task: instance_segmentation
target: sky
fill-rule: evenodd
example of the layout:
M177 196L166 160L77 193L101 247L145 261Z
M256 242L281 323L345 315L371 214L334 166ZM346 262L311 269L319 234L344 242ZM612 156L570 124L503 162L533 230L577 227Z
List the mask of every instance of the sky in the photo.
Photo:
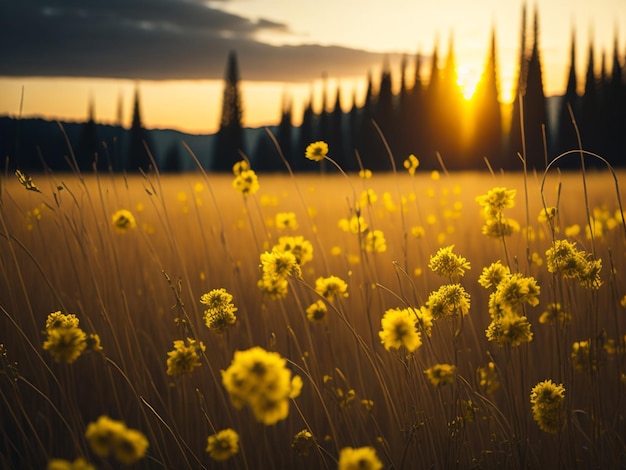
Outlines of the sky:
M460 85L469 97L486 61L491 29L495 30L501 99L510 100L519 55L522 0L248 0L1 0L0 5L0 115L84 121L92 101L96 122L115 123L121 118L125 127L130 124L134 92L139 89L144 127L169 128L195 133L214 133L219 124L226 59L230 50L236 51L240 70L244 125L252 127L277 124L283 104L292 104L295 124L300 122L302 110L312 95L315 111L321 110L322 90L327 90L328 103L334 104L336 89L341 89L341 105L347 111L354 101L361 104L369 73L376 84L385 61L398 81L401 57L406 56L411 69L418 51L427 63L436 44L442 61L453 43ZM622 64L626 56L626 0L537 0L527 3L529 32L535 9L539 16L539 43L543 65L545 90L548 95L561 94L566 84L572 32L576 31L577 73L582 91L590 41L594 41L595 61L599 71L601 53L606 53L609 69L616 39ZM428 63L421 72L427 80Z

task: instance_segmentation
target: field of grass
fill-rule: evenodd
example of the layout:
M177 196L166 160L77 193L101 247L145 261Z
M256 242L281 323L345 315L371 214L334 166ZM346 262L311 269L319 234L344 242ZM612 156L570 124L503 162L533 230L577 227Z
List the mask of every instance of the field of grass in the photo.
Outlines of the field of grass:
M233 176L196 173L177 176L33 175L38 191L28 190L13 175L2 177L0 191L0 468L77 468L86 461L98 468L117 468L122 461L138 468L553 468L557 467L614 468L626 466L626 234L614 180L610 172L529 174L425 173L418 168L413 176L403 169L396 174L350 175L259 175L259 191L245 196L233 187ZM507 188L515 204L495 215L476 200L494 188ZM312 247L312 259L279 256L290 248L273 249L284 236L301 236ZM483 269L499 261L511 283L509 293L479 283ZM506 223L512 234L492 237L482 234L486 214ZM557 239L575 243L573 258L546 255ZM347 295L329 296L330 275L347 283ZM381 336L381 321L388 311L406 313ZM203 295L223 288L233 299L212 305ZM469 297L446 298L443 290L452 285ZM310 321L305 311L318 300L319 321ZM544 205L557 208L556 217L539 217ZM531 390L546 379L539 397L531 404ZM129 211L133 220L113 218L120 208ZM49 317L50 313L75 314L80 324L66 316ZM424 372L443 364L439 376ZM250 351L249 364L235 351ZM285 262L287 274L276 273Z

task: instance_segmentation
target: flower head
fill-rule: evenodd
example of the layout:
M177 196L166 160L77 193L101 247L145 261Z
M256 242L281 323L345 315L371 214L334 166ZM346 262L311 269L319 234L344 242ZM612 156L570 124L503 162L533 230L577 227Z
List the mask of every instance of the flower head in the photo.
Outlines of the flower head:
M256 193L259 189L258 177L254 171L254 170L249 169L247 170L243 170L238 174L235 177L233 181L233 188L240 192L245 196L252 195Z
M422 344L420 333L416 327L417 320L414 309L388 309L381 320L381 330L379 334L380 339L386 350L395 349L399 349L404 346L409 352L413 352Z
M495 392L499 388L500 384L494 362L490 361L486 367L479 367L477 370L478 381L481 388L490 394Z
M101 415L96 422L89 423L86 429L85 435L93 452L102 457L106 457L113 454L117 460L126 465L129 465L144 457L149 444L144 434L137 430L127 428L123 422L113 420L105 415Z
M65 362L69 364L73 362L81 355L88 345L88 336L79 326L79 319L73 314L62 314L59 310L48 315L46 323L46 339L43 344L43 349L48 351L54 358L56 362Z
M347 283L337 276L332 275L325 278L320 276L315 283L315 291L326 299L331 302L337 297L348 297L347 287L348 288Z
M564 420L563 405L565 397L565 389L562 384L557 385L550 380L546 380L539 383L532 388L530 396L533 417L540 429L546 432L556 434L563 426Z
M465 270L470 269L470 263L463 257L453 253L454 245L451 245L447 247L439 249L436 254L430 257L429 268L434 272L448 278L460 278L465 274Z
M305 428L294 435L294 437L291 446L296 452L299 455L304 456L308 456L310 451L314 444L314 439L312 433Z
M298 224L296 218L296 214L293 212L278 212L275 217L275 222L276 226L279 230L290 229L294 230L298 228Z
M224 461L235 455L239 452L239 436L237 432L230 428L226 428L208 437L207 442L206 452L208 452L211 458L216 461Z
M282 236L278 239L278 243L272 249L285 252L287 251L293 253L297 263L301 266L313 259L313 248L311 243L302 236Z
M431 383L434 386L449 384L453 383L455 378L456 372L456 366L449 364L436 364L436 365L424 371L427 378Z
M379 470L384 466L377 456L375 449L372 447L363 447L357 448L345 447L340 452L338 463L338 470Z
M540 315L539 319L539 323L544 324L557 324L557 323L561 326L568 324L571 320L571 314L563 310L560 303L551 303L546 306L546 310Z
M113 214L111 218L113 225L119 233L123 233L128 230L136 228L136 221L134 215L129 211L125 209L120 209Z
M218 288L202 295L200 299L201 303L208 307L204 312L203 317L206 326L210 329L214 330L218 333L222 333L227 328L236 322L235 312L239 309L232 304L233 296L223 288Z
M382 253L386 251L387 247L386 240L384 234L381 230L372 230L374 231L369 231L365 237L364 242L365 250L368 252Z
M492 320L486 331L487 340L501 344L508 342L513 346L517 346L532 341L533 334L531 331L531 326L526 317L508 311L506 314Z
M96 470L95 466L89 463L83 458L79 457L72 462L62 459L53 459L49 460L47 465L46 470Z
M182 340L176 340L173 342L174 346L173 350L168 352L167 367L167 374L171 376L177 376L191 373L195 368L201 366L199 353L204 352L206 348L202 341L198 341L187 337L186 343Z
M325 303L321 300L317 300L317 301L311 304L306 310L306 314L309 321L313 323L322 323L326 318L327 313L328 309Z
M322 141L317 141L308 145L305 151L305 156L309 159L315 161L322 161L327 155L329 150L327 142Z
M446 284L430 294L426 304L426 306L431 313L434 320L445 316L464 315L469 312L470 304L470 294L459 284Z
M506 278L510 273L510 269L506 266L502 265L501 261L496 261L498 262L493 263L488 267L483 268L483 270L478 280L480 285L485 288L494 288L498 286L502 280Z
M516 189L510 190L504 187L496 187L488 191L487 194L476 197L478 204L482 206L485 213L488 217L493 217L498 214L501 214L504 209L514 207L515 202L514 200L516 193Z

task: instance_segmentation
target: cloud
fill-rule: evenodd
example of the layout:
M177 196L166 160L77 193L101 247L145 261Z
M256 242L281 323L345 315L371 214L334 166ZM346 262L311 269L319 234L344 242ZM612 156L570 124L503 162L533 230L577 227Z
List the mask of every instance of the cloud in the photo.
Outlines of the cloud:
M218 79L223 77L227 56L230 50L237 51L242 80L310 81L325 72L330 76L363 76L369 68L381 65L383 58L382 54L336 46L304 45L277 46L258 41L259 33L270 32L292 35L288 25L265 19L253 20L226 12L199 0L5 0L0 7L0 76L67 76L161 80L172 79Z

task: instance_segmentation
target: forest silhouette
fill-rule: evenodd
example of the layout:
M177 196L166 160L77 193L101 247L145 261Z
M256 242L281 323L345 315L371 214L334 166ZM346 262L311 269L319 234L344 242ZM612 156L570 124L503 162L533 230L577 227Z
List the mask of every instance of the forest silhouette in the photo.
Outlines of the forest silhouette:
M527 27L527 13L524 5L520 30L520 50L515 92L509 119L504 118L504 105L500 102L496 33L492 30L482 74L471 101L465 99L458 84L453 35L441 67L441 54L437 42L430 58L430 72L424 75L425 56L417 52L412 68L405 56L400 65L399 91L393 91L394 76L388 62L384 62L380 78L376 84L370 72L366 93L359 106L355 95L348 111L342 111L340 89L336 91L334 103L328 103L325 79L321 110L313 110L313 95L304 109L300 126L293 126L292 103L286 97L282 105L280 122L271 128L282 153L294 171L320 171L320 167L302 158L306 146L313 141L324 140L329 144L333 158L346 171L357 171L363 168L381 172L400 166L410 153L418 157L424 169L470 170L491 168L495 170L520 170L523 157L528 169L543 170L553 158L566 151L581 149L599 154L616 166L623 166L626 152L626 79L615 38L610 70L604 52L601 58L600 74L596 75L596 61L593 44L589 44L583 95L577 93L575 31L571 37L569 73L564 96L552 101L556 118L549 119L549 100L544 94L538 13L534 13L531 29ZM187 157L177 142L157 149L142 124L138 87L135 94L132 127L127 131L120 126L103 137L93 118L93 103L89 104L89 119L82 126L71 156L49 160L44 153L54 153L54 149L37 147L29 136L21 135L18 122L0 132L11 143L6 151L10 166L31 170L47 168L66 169L68 164L82 171L93 169L132 172L147 171L155 162L161 171L179 172L187 167L182 161ZM279 172L287 170L272 138L265 132L257 132L254 139L247 138L243 122L245 108L239 88L240 76L236 50L227 57L220 124L205 153L197 156L208 171L230 172L234 163L246 157L258 172ZM67 139L56 139L56 144L67 154ZM564 160L564 169L569 165L578 167L579 161ZM415 70L413 80L407 78L407 69ZM334 171L322 165L321 171Z

